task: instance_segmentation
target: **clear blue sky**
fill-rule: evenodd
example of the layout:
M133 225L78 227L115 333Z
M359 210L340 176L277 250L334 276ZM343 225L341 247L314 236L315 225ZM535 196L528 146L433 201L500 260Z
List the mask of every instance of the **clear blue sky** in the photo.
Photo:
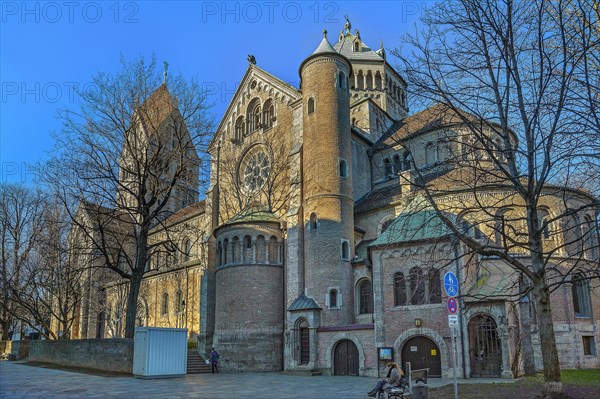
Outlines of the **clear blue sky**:
M247 54L254 54L259 66L285 81L298 85L298 66L320 43L323 28L328 30L330 42L334 43L345 22L344 15L349 15L353 31L359 29L363 42L377 50L382 39L387 50L400 46L400 36L414 29L420 15L432 3L424 1L372 2L364 1L307 1L279 1L233 2L212 1L204 2L180 1L106 1L42 2L1 1L0 67L0 149L1 181L33 183L34 175L30 166L45 159L53 146L52 131L60 131L61 125L56 115L58 109L77 107L72 88L85 86L97 72L118 70L121 53L127 59L156 56L159 62L168 61L170 72L190 77L195 76L214 92L210 97L216 121L221 117L247 67Z

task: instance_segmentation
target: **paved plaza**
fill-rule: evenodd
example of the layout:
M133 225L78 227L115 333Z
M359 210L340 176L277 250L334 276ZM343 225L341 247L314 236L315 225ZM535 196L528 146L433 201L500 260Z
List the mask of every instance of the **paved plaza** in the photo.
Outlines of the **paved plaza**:
M337 399L368 399L366 394L375 384L378 379L366 377L328 376L306 376L288 375L281 373L241 373L195 374L180 378L149 380L140 379L129 376L103 376L31 366L21 362L11 362L1 361L0 366L0 399L12 399L59 398L63 399L80 398L125 398L129 399L140 398L146 399L163 398L248 399L326 398ZM430 379L430 386L434 387L452 383L449 379ZM515 380L504 380L478 379L467 382L506 382Z

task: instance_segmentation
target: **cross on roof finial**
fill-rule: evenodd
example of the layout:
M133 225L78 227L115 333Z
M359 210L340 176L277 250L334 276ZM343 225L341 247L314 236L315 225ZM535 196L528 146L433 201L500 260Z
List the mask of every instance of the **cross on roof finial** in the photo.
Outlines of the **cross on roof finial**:
M167 61L164 61L163 64L164 70L163 74L164 78L164 83L166 86L167 80L167 73L168 67L169 65Z
M351 29L351 24L348 16L347 13L344 17L346 21L345 26L344 24L345 32L346 33L350 33Z

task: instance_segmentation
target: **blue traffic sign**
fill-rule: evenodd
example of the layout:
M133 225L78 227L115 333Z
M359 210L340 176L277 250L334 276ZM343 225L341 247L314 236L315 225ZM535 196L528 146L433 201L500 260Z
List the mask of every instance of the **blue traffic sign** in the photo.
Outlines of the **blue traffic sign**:
M457 296L459 291L458 280L455 274L451 272L447 272L444 277L444 288L448 296L453 297Z

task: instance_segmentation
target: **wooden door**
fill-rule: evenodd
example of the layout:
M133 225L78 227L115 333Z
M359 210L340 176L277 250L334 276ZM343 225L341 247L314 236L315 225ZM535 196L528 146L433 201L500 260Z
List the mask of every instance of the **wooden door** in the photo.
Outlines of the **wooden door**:
M416 336L407 341L402 350L402 366L404 366L406 362L410 362L412 370L429 368L429 372L428 376L433 377L441 377L441 361L439 349L435 343L429 338L422 336Z
M334 375L344 375L359 376L359 359L358 350L355 344L350 340L340 340L336 346L334 352Z
M310 351L309 330L307 327L300 327L300 364L308 364L310 360Z

